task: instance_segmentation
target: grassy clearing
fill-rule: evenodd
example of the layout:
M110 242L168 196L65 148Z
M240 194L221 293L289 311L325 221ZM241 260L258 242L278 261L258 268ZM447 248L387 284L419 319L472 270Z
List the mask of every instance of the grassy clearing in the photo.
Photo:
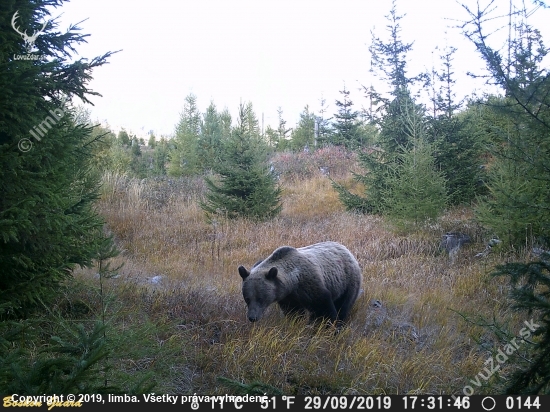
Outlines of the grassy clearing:
M481 233L468 210L453 210L436 223L414 234L397 234L379 217L350 214L344 211L326 176L314 172L305 179L286 178L282 180L284 209L278 218L263 224L242 220L206 222L197 201L205 194L201 179L179 180L163 179L141 181L106 175L103 196L98 206L123 253L112 264L125 263L116 278L105 280L110 329L108 335L113 347L111 379L131 383L148 372L157 393L223 394L231 391L220 377L243 383L260 382L291 394L458 394L482 368L491 348L499 345L486 329L465 322L458 312L473 318L478 316L508 318L513 331L523 321L510 313L506 286L487 275L504 257L495 254L483 259L473 257L483 248ZM334 240L346 245L357 258L363 270L363 292L355 306L348 327L335 337L330 330L309 325L302 320L284 318L275 304L260 322L251 325L246 319L245 305L240 291L241 281L236 269L241 263L248 267L282 245L302 246L325 240ZM82 304L88 310L75 314L75 319L96 319L100 313L98 281L92 269L76 273L75 284L63 299L66 313ZM454 265L438 249L440 235L451 230L469 234L474 242L461 251ZM384 306L375 310L369 302L378 298ZM490 382L475 393L491 393ZM485 350L476 341L484 343Z

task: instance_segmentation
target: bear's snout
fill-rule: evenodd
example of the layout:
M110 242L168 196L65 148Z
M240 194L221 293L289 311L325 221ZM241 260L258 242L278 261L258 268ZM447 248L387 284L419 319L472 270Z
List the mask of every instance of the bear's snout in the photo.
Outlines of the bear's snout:
M255 322L261 319L263 312L263 308L253 305L253 306L249 308L247 316L249 321L251 322Z

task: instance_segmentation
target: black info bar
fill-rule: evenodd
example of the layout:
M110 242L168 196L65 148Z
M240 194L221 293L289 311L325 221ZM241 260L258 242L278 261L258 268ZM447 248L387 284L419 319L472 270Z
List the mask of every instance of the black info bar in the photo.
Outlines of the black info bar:
M27 395L12 394L3 396L2 409L14 408L30 410L34 409L47 410L72 409L77 408L78 410L119 411L121 407L133 407L140 410L153 410L160 407L164 410L191 411L206 411L210 410L252 412L261 411L333 411L340 410L359 411L363 410L382 411L496 411L548 411L550 406L549 396L497 396L479 395L469 396L389 395L367 396L362 395L302 396L284 395L280 396L258 395L173 395L152 393L136 395L93 394Z

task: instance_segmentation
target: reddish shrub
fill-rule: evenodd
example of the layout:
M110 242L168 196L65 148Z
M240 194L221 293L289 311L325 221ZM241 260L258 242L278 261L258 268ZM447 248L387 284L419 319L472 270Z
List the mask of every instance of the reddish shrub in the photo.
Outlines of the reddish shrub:
M287 152L277 153L271 158L271 163L275 171L280 176L286 179L299 179L310 178L316 175L321 174L333 177L344 177L356 163L356 154L338 146L327 146L311 152L302 151L298 152Z

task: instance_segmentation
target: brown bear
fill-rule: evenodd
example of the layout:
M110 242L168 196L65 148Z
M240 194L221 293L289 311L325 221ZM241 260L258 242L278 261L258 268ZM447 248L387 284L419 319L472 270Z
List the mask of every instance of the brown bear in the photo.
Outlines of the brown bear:
M258 262L252 267L250 273L243 265L237 268L243 280L242 291L244 299L248 307L248 319L253 322L259 320L268 306L276 301L285 314L304 314L308 310L311 321L322 318L327 319L339 325L346 319L361 290L362 278L361 270L356 259L346 247L336 242L323 242L298 248L287 246L278 247L267 259Z

